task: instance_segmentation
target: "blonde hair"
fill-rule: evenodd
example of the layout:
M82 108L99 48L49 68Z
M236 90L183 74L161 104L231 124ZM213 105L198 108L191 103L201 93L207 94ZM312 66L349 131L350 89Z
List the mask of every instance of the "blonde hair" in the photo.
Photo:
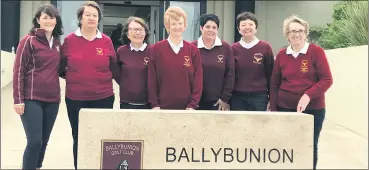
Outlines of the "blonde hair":
M296 15L293 15L289 17L284 20L283 25L283 33L285 37L288 37L288 34L290 30L289 29L289 25L294 22L297 23L301 24L305 29L306 34L309 35L309 24L304 20L300 18Z
M164 25L168 33L169 33L170 23L170 19L179 20L182 16L184 20L184 25L186 28L187 24L187 15L183 9L179 7L175 6L170 6L166 11L164 15Z

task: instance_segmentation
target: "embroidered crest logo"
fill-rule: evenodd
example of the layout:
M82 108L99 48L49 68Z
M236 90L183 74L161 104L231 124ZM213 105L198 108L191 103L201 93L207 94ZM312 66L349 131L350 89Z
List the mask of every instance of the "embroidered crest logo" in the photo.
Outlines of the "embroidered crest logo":
M97 55L103 55L103 51L102 48L96 48Z
M59 46L57 44L56 46L57 52L60 52Z
M263 55L260 53L255 53L254 55L254 59L256 59L252 62L256 64L261 64L261 60L263 59Z
M143 62L144 65L148 65L149 59L149 57L145 57L144 60L144 64Z
M307 63L308 65L308 60L302 60L301 65L301 72L306 73L308 72L308 68Z
M216 62L220 63L223 63L223 60L224 56L222 55L218 55L217 57L218 61Z
M190 57L188 56L184 56L184 61L185 59L184 64L186 67L190 67L191 66L190 61Z

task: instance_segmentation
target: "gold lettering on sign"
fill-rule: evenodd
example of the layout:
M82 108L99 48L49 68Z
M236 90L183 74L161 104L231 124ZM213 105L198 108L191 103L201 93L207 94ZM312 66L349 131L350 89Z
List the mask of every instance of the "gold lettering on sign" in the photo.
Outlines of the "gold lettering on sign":
M256 59L252 62L256 64L261 64L261 60L263 59L263 55L260 53L255 53L254 55L254 59Z
M218 61L216 62L220 63L223 63L223 60L224 56L222 55L218 55L217 57Z
M190 57L188 56L184 56L184 61L185 59L184 64L186 67L190 67L191 66L190 61Z
M301 68L301 72L306 73L308 72L308 68L307 63L308 65L308 60L302 60Z
M143 62L144 65L148 65L149 59L149 57L145 57L144 60L144 64Z

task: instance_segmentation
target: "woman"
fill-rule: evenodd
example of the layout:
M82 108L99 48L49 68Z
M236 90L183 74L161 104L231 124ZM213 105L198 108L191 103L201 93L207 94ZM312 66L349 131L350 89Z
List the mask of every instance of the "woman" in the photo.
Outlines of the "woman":
M23 165L22 169L38 169L42 167L46 148L58 113L60 101L60 88L58 72L60 61L60 37L63 33L63 28L61 18L57 10L53 5L48 4L39 7L33 19L33 27L30 31L20 42L17 49L13 77L13 86L14 108L17 114L19 114L27 137L27 145L23 155Z
M148 102L147 69L150 55L148 46L149 34L149 28L143 19L135 17L129 17L125 25L122 33L122 37L124 46L119 47L117 53L117 59L121 66L120 77L120 109L149 109L151 108Z
M79 22L79 28L74 32L65 37L62 49L63 53L63 65L61 72L66 71L65 75L66 85L66 95L65 100L66 102L68 115L72 130L73 141L74 165L77 169L78 125L79 112L81 108L113 108L114 99L112 76L112 71L116 70L112 69L116 64L115 52L110 38L99 31L98 26L102 16L101 11L97 3L92 1L87 1L78 9L77 14Z
M164 20L165 27L169 35L168 39L162 40L154 45L152 51L152 57L149 66L148 74L149 100L150 104L153 109L183 109L192 110L197 108L202 92L202 85L203 77L200 53L196 46L184 40L182 35L187 25L187 14L180 8L171 6L165 11Z
M284 21L283 26L283 32L290 44L288 47L283 49L277 54L271 82L271 111L296 112L301 112L315 116L314 117L314 162L313 167L315 170L317 163L317 150L318 140L325 116L325 93L331 86L333 82L329 65L323 49L317 45L307 43L307 36L309 32L309 26L307 22L296 16L291 16Z
M200 18L200 29L202 33L199 39L192 43L199 48L202 60L203 74L203 90L198 110L229 110L228 101L232 94L234 83L235 73L234 62L234 58L231 47L227 42L220 40L217 34L220 22L218 18L215 14L203 14Z
M233 53L235 57L235 83L231 101L231 110L261 111L265 111L268 110L269 94L270 80L274 62L274 58L271 46L267 42L259 40L255 35L258 28L258 21L255 15L249 12L243 12L237 16L237 28L242 37L240 41L233 44L232 47Z

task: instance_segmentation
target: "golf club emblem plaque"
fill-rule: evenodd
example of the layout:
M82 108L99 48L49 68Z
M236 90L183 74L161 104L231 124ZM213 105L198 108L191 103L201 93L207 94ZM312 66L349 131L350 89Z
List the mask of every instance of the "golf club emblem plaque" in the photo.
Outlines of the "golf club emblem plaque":
M115 169L116 170L142 169L143 155L143 141L119 140L102 140L101 143L101 162L100 169L111 170Z

